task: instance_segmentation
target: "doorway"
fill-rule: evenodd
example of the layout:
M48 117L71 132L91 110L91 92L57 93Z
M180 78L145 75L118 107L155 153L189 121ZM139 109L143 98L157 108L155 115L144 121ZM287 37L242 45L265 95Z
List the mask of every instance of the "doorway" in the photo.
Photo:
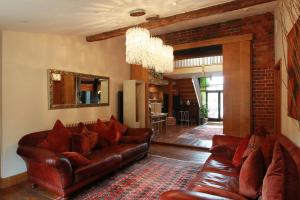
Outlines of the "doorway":
M206 100L206 104L208 108L208 120L211 121L222 121L223 119L223 91L206 91L206 96L207 96Z

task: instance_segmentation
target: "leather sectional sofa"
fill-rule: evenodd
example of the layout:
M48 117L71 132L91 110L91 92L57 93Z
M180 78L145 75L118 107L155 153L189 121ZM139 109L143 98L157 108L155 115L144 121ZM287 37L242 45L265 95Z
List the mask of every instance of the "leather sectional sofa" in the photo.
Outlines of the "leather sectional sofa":
M213 146L227 146L227 150L212 154L207 160L202 169L191 182L186 190L173 190L163 193L160 198L162 200L209 200L229 199L240 200L251 199L240 194L239 187L239 178L241 169L233 166L231 159L241 139L230 136L215 136L213 139ZM276 158L274 158L275 150L273 152L273 158L272 162L269 166L273 167L273 172L265 175L264 180L261 180L262 186L260 188L263 200L267 200L300 199L300 149L296 146L284 136L280 135L276 139L275 145L282 149L282 154ZM252 178L254 179L257 174L254 174Z
M51 130L32 133L24 136L19 142L17 152L24 160L26 162L29 181L45 188L60 195L62 199L67 199L71 193L88 184L110 173L123 167L128 164L144 157L147 155L152 135L152 130L144 128L128 128L124 135L121 138L119 144L94 149L90 154L86 156L91 162L90 164L83 166L76 167L72 166L70 160L61 154L53 152L49 150L37 147L47 136Z

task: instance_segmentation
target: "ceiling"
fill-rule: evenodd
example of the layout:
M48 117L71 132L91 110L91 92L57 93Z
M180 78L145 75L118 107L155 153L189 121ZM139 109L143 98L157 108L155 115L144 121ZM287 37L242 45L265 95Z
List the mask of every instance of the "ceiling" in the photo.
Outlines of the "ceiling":
M89 35L114 30L120 28L137 24L145 21L145 17L155 14L159 14L161 18L173 15L203 8L232 1L233 0L147 0L0 0L0 29L7 30L11 30L37 32L58 33L66 34ZM135 18L129 16L129 11L138 8L142 8L146 10L146 15L141 17Z

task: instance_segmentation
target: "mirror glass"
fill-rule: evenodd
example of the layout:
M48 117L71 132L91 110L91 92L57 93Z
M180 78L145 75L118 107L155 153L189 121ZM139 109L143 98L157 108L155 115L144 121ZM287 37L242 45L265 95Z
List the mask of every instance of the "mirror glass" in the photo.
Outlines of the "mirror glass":
M50 109L69 108L75 107L98 106L105 106L109 105L109 78L107 77L85 74L55 70L51 69L48 73L49 77L49 105Z

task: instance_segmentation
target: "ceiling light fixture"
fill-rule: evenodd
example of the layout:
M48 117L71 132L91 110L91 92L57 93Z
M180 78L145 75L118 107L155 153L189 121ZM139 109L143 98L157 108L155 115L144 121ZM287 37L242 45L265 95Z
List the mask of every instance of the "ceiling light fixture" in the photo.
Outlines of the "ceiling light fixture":
M153 69L157 72L161 73L172 72L174 68L174 62L173 47L168 45L164 45L162 40L157 37L150 37L150 33L147 29L139 27L134 27L126 30L126 63L133 64L142 65L144 68ZM130 16L134 16L135 17L139 15L131 15L137 10L130 12ZM143 9L136 9L141 10Z
M136 9L134 10L133 10L129 12L130 14L130 16L135 17L137 17L145 15L145 13L146 13L144 9Z
M148 42L150 39L150 32L146 29L138 27L134 27L129 29L126 31L126 62L130 64L134 64L141 65L145 55L148 46Z

